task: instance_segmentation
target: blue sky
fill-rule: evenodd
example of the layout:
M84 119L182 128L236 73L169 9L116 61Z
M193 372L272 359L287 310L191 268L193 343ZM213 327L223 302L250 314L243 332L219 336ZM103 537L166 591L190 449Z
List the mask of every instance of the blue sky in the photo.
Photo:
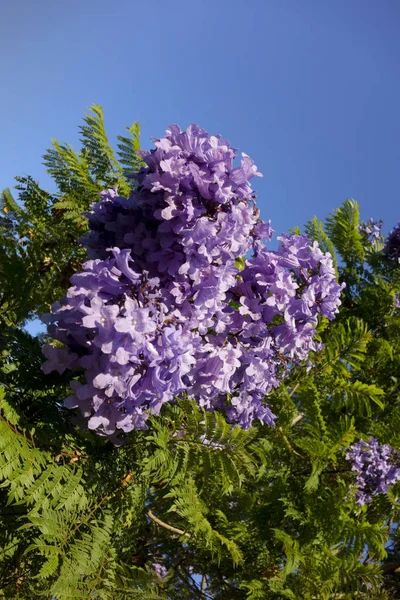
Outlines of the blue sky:
M400 39L400 3L396 0L266 0L138 1L70 0L66 2L15 0L3 4L0 28L0 46L2 90L0 97L1 142L0 147L0 187L13 184L13 174L28 173L47 185L40 159L52 136L78 145L77 127L88 106L95 101L104 107L107 127L112 138L135 119L142 124L142 147L149 147L151 136L161 136L170 122L185 126L194 121L214 133L220 133L255 159L265 178L256 182L262 214L281 232L315 214L322 217L349 195L360 201L365 218L374 215L384 218L388 227L398 220L400 141L400 79L399 75Z
M0 96L1 141L0 146L0 187L12 185L15 174L29 173L47 188L50 184L41 164L41 156L53 137L78 145L78 126L89 104L102 104L111 140L135 119L141 123L143 148L151 146L151 136L159 137L173 121L184 127L193 122L230 140L233 145L253 157L265 178L255 181L262 215L280 233L316 214L322 218L349 196L359 200L364 218L372 216L385 219L385 232L399 220L400 154L400 79L399 74L400 40L400 3L395 0L204 0L195 3L189 0L124 0L114 3L101 0L71 0L67 2L15 0L3 4L0 26L0 57L2 92Z

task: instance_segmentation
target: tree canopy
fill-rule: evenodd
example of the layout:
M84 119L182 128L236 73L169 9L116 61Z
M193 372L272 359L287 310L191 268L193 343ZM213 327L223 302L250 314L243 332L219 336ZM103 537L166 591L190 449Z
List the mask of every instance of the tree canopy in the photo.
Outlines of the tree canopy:
M329 255L342 290L340 310L333 321L319 313L315 341L305 361L282 359L285 364L280 381L266 397L276 418L273 428L254 420L248 429L233 423L222 410L207 411L188 393L162 405L160 415L149 415L145 429L131 431L120 444L94 432L63 403L77 374L71 371L43 373L42 344L62 346L46 333L33 338L23 328L27 321L48 312L66 293L72 274L82 271L87 251L79 242L88 232L87 212L103 190L118 187L118 193L126 198L141 182L130 176L140 171L145 157L139 155L139 126L135 122L118 140L115 152L106 135L101 107L94 105L81 126L81 150L54 141L43 162L54 181L56 193L45 192L31 176L17 177L17 198L8 188L2 192L0 211L0 411L0 597L22 599L178 599L252 600L261 599L398 598L400 585L399 500L400 484L395 483L362 505L356 498L360 481L347 454L352 445L374 439L391 447L393 467L400 466L396 452L400 447L400 272L395 235L386 241L375 222L362 222L358 202L348 199L323 222L313 218L291 232L305 235ZM237 255L237 266L243 271L247 256Z

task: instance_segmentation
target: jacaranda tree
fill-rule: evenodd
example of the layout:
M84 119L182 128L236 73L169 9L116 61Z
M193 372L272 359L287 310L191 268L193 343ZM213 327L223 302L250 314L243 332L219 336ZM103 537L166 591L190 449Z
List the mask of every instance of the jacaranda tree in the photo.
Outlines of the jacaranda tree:
M106 136L101 108L95 105L81 128L81 151L54 141L43 162L54 181L56 193L45 192L31 177L17 177L17 200L7 188L2 195L0 230L2 249L0 260L0 506L0 592L5 598L38 599L261 599L398 598L400 586L400 550L398 537L400 469L400 225L384 239L379 221L361 221L357 202L348 199L322 223L315 218L274 240L271 224L261 219L250 180L260 173L245 153L237 165L230 143L193 125L185 131L173 124L152 151L139 151L139 126L135 123L118 141L115 153ZM47 333L32 338L22 327L35 316L48 323Z

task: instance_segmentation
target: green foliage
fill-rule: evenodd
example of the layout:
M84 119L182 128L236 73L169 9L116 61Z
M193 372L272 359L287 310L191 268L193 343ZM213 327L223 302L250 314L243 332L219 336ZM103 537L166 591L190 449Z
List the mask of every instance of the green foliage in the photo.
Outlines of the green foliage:
M187 400L181 400L174 406L167 408L164 423L157 418L152 418L153 432L147 439L155 444L158 449L147 463L147 470L152 476L153 481L163 480L167 477L172 481L184 479L193 467L201 467L202 485L206 486L209 479L218 480L221 494L231 493L236 487L240 486L247 476L254 476L256 469L256 462L250 447L255 436L255 432L246 432L237 426L233 427L227 423L222 415L218 412L212 413L199 409L195 403ZM170 431L177 420L183 429Z
M325 230L331 241L338 251L344 261L350 265L354 265L355 263L363 260L365 252L362 242L362 237L358 228L360 223L359 206L354 200L348 199L343 203L341 207L332 213L326 220Z
M0 243L4 251L0 257L0 323L17 325L34 316L48 311L51 304L63 295L70 277L80 267L86 255L77 242L87 229L87 221L82 212L88 211L91 203L98 201L100 191L117 185L122 195L129 194L133 184L128 174L137 171L140 161L138 156L140 131L137 122L127 128L128 136L118 136L118 149L116 154L110 144L105 129L102 108L94 104L91 108L92 113L85 116L84 125L80 127L82 148L77 152L69 145L53 140L52 147L44 155L44 165L54 181L56 192L45 192L31 176L16 177L18 198L14 198L10 189L5 189L0 196Z
M149 430L133 432L120 448L80 427L78 416L63 408L62 401L68 394L70 375L45 375L40 371L42 337L33 338L20 327L29 318L44 311L67 290L69 276L79 268L85 256L77 241L87 230L83 214L103 188L117 185L124 195L135 185L129 174L139 168L139 126L135 122L118 141L114 152L106 134L101 107L95 105L80 129L82 148L77 152L69 145L55 141L44 157L46 167L55 182L56 193L45 192L30 176L17 178L18 200L7 188L2 195L0 233L3 250L0 267L0 597L33 600L41 598L107 600L178 600L255 600L357 598L398 598L400 557L398 485L366 507L355 504L354 474L345 458L346 450L354 441L371 436L400 449L400 316L393 299L400 291L400 271L383 260L378 243L373 247L359 233L359 206L349 199L323 223L314 218L304 227L307 234L333 255L339 278L347 284L340 313L332 324L321 318L317 332L324 349L310 357L314 366L293 365L285 381L267 399L279 417L275 429L255 425L249 432L228 424L219 412L207 413L188 398L181 398L149 420ZM155 562L167 568L167 577L159 578L151 567Z

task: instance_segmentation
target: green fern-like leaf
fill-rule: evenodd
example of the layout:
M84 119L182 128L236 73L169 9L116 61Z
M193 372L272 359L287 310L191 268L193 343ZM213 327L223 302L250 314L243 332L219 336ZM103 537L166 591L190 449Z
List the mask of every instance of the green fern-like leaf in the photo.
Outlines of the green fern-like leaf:
M329 365L344 377L348 377L348 367L360 368L362 363L365 358L367 347L373 336L368 329L367 325L358 319L351 317L344 323L336 323L330 330L326 342L325 354Z
M364 248L362 242L362 237L359 231L360 216L358 203L352 199L348 199L343 203L341 207L332 213L326 220L326 232L345 261L350 264L364 259Z
M351 384L345 384L337 388L332 395L332 409L338 411L342 410L345 407L349 413L356 413L361 416L366 416L370 417L372 413L372 403L382 411L384 408L384 403L382 399L384 395L384 391L380 388L373 384L365 384L358 380Z

